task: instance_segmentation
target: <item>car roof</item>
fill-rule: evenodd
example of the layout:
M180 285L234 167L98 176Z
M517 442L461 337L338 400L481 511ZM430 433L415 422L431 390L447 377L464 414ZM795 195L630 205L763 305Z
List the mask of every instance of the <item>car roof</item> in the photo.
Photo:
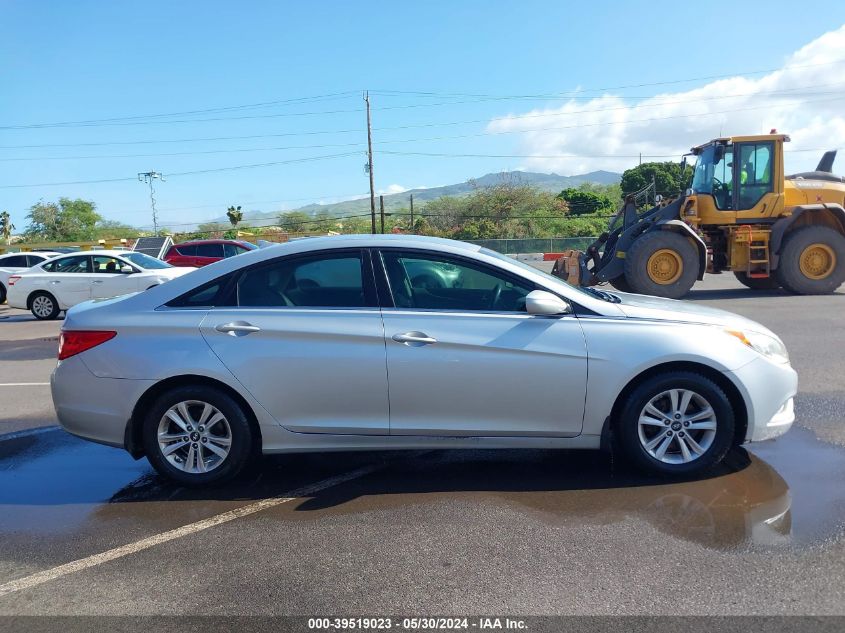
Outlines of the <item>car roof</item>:
M103 256L101 255L112 256L123 256L132 251L128 251L97 249L98 250L78 251L70 253L60 254L60 258L64 258L84 255Z
M189 240L173 244L174 248L183 245L208 244L241 244L245 243L241 240L227 239L206 239L202 240Z

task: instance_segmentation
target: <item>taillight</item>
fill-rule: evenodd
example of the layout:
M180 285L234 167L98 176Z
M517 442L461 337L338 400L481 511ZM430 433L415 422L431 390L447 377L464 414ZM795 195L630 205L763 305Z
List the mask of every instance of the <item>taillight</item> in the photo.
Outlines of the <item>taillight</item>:
M18 275L12 275L8 278L8 282L9 286L13 286L21 277Z
M62 331L60 337L58 355L58 360L63 360L90 349L107 341L115 337L117 333L114 331Z

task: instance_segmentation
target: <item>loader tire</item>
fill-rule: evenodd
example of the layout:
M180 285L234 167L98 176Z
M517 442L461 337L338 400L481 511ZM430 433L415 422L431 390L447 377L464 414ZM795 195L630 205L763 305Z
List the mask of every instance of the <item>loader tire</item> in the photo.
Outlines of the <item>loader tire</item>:
M669 230L655 230L646 233L634 240L626 255L624 270L625 278L632 292L676 299L683 297L691 288L697 279L699 271L698 253L696 247L686 237Z
M747 273L742 271L735 271L734 274L738 281L747 287L753 290L772 290L780 288L780 285L774 275L766 278L758 278L748 277Z
M784 288L790 292L804 295L833 293L845 280L845 237L834 229L824 226L805 226L795 230L787 235L782 246L777 271L777 279Z

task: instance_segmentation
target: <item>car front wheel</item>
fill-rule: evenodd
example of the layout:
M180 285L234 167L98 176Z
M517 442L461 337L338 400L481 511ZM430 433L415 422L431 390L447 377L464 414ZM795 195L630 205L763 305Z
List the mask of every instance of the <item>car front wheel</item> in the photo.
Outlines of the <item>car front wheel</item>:
M625 401L618 422L619 437L625 454L641 469L661 475L690 475L704 472L719 463L731 447L734 435L734 413L730 402L722 389L707 377L691 372L674 372L650 377L635 388Z
M206 385L178 387L161 395L155 402L144 420L142 432L145 452L151 464L162 475L182 485L197 486L221 483L232 479L244 469L253 453L255 435L242 407L223 391Z

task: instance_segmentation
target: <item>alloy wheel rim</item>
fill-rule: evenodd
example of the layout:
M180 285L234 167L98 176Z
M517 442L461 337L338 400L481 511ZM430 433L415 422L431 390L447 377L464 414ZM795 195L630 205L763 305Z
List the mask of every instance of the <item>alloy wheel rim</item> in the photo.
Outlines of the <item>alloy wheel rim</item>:
M827 277L832 273L836 266L836 255L833 249L829 245L820 243L815 243L810 245L801 253L799 261L799 267L802 274L809 279L819 280Z
M667 285L673 283L679 279L683 272L683 262L679 254L675 251L671 249L661 249L654 252L649 258L647 264L647 269L649 276L653 282L662 285Z
M186 400L178 403L170 407L161 418L157 431L157 441L162 455L170 464L183 472L191 474L202 474L216 469L225 461L230 452L232 440L231 428L224 414L211 404L196 400Z
M684 389L670 389L653 396L643 408L638 419L638 436L641 444L646 453L655 459L665 464L686 464L697 460L709 450L715 438L717 427L717 420L713 408L707 400L695 391Z
M53 310L53 306L52 302L48 297L42 296L38 296L33 300L32 307L33 311L39 316L48 316Z

